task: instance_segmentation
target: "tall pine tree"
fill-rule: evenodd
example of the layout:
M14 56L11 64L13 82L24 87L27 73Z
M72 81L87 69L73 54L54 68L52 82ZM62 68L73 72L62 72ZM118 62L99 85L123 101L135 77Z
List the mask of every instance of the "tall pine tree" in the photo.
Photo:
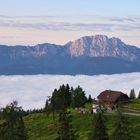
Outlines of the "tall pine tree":
M135 91L134 89L131 89L130 94L130 99L135 99L136 98Z
M83 89L79 86L74 90L72 92L72 102L73 108L77 107L81 107L84 106L87 101L87 98L85 94L85 90L84 92Z
M61 110L63 111L60 111L59 116L59 121L58 134L58 138L57 136L56 140L77 140L77 137L76 132L73 128L71 123L72 121L72 117L69 111L65 110Z
M109 140L109 139L106 128L103 114L102 112L98 112L97 114L94 114L94 127L92 135L90 138L90 140Z
M56 140L76 140L77 138L76 131L74 131L71 123L72 121L72 117L70 113L70 111L68 111L69 106L70 108L71 100L71 95L69 86L67 85L65 86L63 85L60 87L59 94L61 94L61 107L59 111L59 119L58 134L58 138L57 136Z
M18 140L27 140L28 139L27 134L24 123L22 116L21 114L18 118L17 122L17 126L18 132L17 130L18 139L16 140L20 139Z
M27 134L25 129L24 124L22 117L22 114L21 107L17 107L17 102L15 101L13 102L9 105L5 106L7 107L2 109L2 114L3 122L0 126L0 136L1 140L27 140Z
M51 106L49 102L49 99L47 99L45 104L44 111L45 112L48 117L51 112Z
M126 116L122 114L120 110L118 110L117 113L116 120L114 126L115 127L114 131L112 135L112 140L131 140L132 138L131 131L128 120Z
M139 90L138 99L140 99L140 92Z

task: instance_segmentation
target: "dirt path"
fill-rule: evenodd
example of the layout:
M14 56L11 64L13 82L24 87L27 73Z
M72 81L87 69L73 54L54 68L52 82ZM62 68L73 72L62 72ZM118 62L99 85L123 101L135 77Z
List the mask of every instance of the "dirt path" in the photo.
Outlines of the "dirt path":
M136 113L124 113L126 112L122 113L127 115L134 116L139 116L140 118L140 114Z

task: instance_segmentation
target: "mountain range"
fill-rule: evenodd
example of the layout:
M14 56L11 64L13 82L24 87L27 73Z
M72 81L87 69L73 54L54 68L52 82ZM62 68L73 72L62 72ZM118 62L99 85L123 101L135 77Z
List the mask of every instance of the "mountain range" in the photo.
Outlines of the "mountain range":
M72 42L68 42L67 44L63 45L58 45L46 43L33 46L24 46L18 45L14 46L0 45L0 75L4 75L27 74L68 74L72 75L81 74L91 75L100 74L110 74L121 73L136 72L140 72L140 48L136 47L137 46L128 45L123 42L119 39L114 37L110 38L104 35L96 35L94 36L88 36L82 37Z

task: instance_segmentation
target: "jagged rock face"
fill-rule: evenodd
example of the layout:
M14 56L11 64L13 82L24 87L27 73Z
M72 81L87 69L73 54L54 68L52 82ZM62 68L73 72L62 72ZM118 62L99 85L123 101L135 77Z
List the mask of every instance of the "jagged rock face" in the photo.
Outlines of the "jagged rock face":
M101 35L97 35L95 36L89 36L83 37L73 42L71 42L66 45L69 49L70 55L74 57L84 56L97 57L118 57L130 60L132 61L138 59L140 56L140 49L137 48L129 45L127 45L124 43L119 39L114 37L112 38L108 38L107 36Z
M47 44L41 44L34 46L36 47L32 47L34 50L34 54L33 52L34 56L38 57L41 56L55 56L59 55L62 56L67 53L66 48L65 48L62 46L53 44L49 44L45 43Z
M34 46L5 46L1 45L0 48L0 55L4 57L10 57L10 59L18 59L20 56L20 58L23 57L21 58L30 57L35 57L50 56L54 56L60 54L60 55L64 55L65 52L66 54L66 48L63 47L63 46L51 44L45 43L47 44L41 44Z

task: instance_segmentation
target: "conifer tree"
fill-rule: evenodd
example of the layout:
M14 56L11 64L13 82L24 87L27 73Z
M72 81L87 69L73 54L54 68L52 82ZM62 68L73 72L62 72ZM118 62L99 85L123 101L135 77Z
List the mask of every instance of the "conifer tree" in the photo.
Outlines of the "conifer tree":
M47 99L45 104L44 111L45 112L47 116L51 113L51 105L49 104L49 100Z
M135 99L136 98L135 91L134 89L131 89L130 94L130 99Z
M72 96L69 85L68 83L66 86L66 94L67 106L68 108L71 107L72 101Z
M22 118L21 107L17 107L17 104L19 104L15 101L13 102L9 105L6 106L6 108L3 108L2 111L3 124L0 125L0 136L1 140L27 140L27 134L25 130L24 123Z
M140 99L140 92L139 90L138 99Z
M84 91L83 90L79 85L73 92L72 97L72 99L73 103L72 103L74 108L76 107L80 107L85 105L84 104L87 102L87 98Z
M120 110L118 110L117 113L116 120L114 126L115 127L114 131L112 135L112 140L131 140L132 138L131 131L128 120L126 116L122 114Z
M62 109L64 103L66 107L70 107L71 105L71 98L72 98L70 90L68 83L65 87L65 85L59 86L61 87L57 90L56 88L54 91L51 98L51 102L52 110L58 111Z
M72 118L72 116L71 116L69 111L65 110L61 110L63 111L60 111L59 116L59 121L58 134L58 138L57 136L56 140L77 140L77 137L75 129L74 131L71 123L73 121L71 120Z
M58 108L58 101L59 103L58 97L59 95L57 90L56 88L52 94L51 101L50 107L51 105L51 109L53 116L53 120L55 120L55 112Z
M98 112L97 114L94 114L94 129L92 134L90 138L90 140L109 140L109 139L106 128L104 120L104 117L102 112Z
M89 103L92 103L93 99L92 99L91 95L89 95L88 100Z
M20 139L18 140L27 140L28 139L27 134L24 123L22 116L21 114L18 118L17 123L17 131L18 129L17 134L18 139L16 140Z
M62 85L60 88L61 100L62 98L61 103L61 107L59 111L59 121L58 134L58 138L57 136L56 140L75 140L77 139L76 132L73 130L71 122L72 122L72 118L71 120L72 117L70 113L70 111L68 111L68 109L70 106L71 101L71 97L70 90L68 85L66 86Z

